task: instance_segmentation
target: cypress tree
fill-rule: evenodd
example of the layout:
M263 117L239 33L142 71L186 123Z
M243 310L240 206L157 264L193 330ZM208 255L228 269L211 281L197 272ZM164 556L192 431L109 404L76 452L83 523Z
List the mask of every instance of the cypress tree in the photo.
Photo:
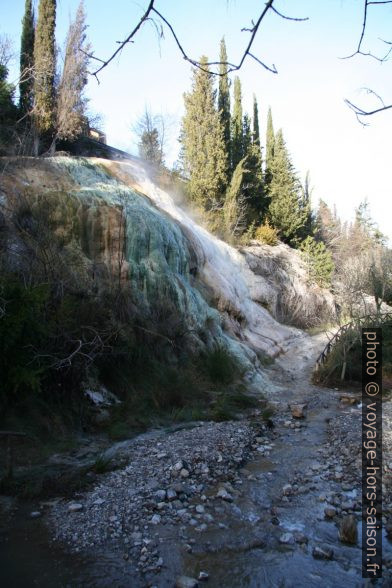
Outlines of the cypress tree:
M246 168L246 158L243 158L236 167L232 176L230 184L227 191L223 211L223 219L226 230L233 236L238 236L243 233L248 225L249 211L248 206L246 188L247 190L249 172Z
M255 94L253 97L253 141L254 143L259 145L260 147L260 133L259 126L258 107L257 100Z
M248 178L248 186L247 190L248 200L248 224L255 223L257 226L261 224L267 211L270 200L268 196L265 192L261 162L261 154L259 146L252 142L248 150L246 158L246 166L249 173Z
M223 129L223 133L228 163L229 164L231 156L230 155L231 148L230 125L231 121L230 106L230 86L227 72L228 68L227 63L227 55L225 41L222 37L220 48L220 62L221 62L219 71L220 75L219 80L218 107L219 112Z
M35 35L34 26L34 13L31 0L25 0L25 11L22 23L21 48L20 55L20 78L19 89L20 95L19 102L20 108L23 114L30 112L33 105L33 83L34 77L33 73L34 57L34 39Z
M314 232L314 219L311 207L311 194L312 190L310 186L310 175L308 170L305 177L304 185L302 187L302 194L300 204L302 211L305 217L305 221L303 229L301 235L301 239L305 240L309 236L313 236Z
M252 143L251 121L249 116L246 112L243 119L243 130L242 132L243 136L242 147L243 151L243 155L247 155L252 144Z
M272 114L270 107L268 111L267 122L266 145L266 152L265 175L265 181L267 186L270 184L275 150L275 137L273 125Z
M185 110L180 138L182 145L182 156L185 172L189 178L189 193L191 198L208 210L219 204L223 204L223 197L227 184L227 158L220 115L215 106L216 93L213 87L213 76L208 70L207 59L204 55L200 60L203 70L195 68L191 93L184 94Z
M287 150L282 131L280 129L275 137L274 146L274 154L271 172L271 178L269 186L269 196L271 200L269 207L269 217L272 224L279 231L281 239L290 245L296 246L299 242L305 226L307 217L302 205L300 189L301 187L295 173Z
M234 82L234 99L233 114L231 123L232 129L232 140L231 144L232 148L231 153L232 157L231 161L231 165L233 172L245 154L244 150L243 121L242 100L241 83L239 77L236 75Z
M47 143L52 140L54 132L55 120L55 90L54 86L55 74L55 29L56 7L56 0L40 0L37 25L36 29L34 47L35 80L34 81L34 120L36 130L40 139Z

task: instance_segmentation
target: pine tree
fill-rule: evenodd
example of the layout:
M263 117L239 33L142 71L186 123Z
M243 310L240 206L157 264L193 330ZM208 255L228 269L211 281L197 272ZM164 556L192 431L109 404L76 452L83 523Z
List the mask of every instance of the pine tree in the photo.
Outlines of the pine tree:
M234 100L233 113L231 123L232 128L231 153L231 165L233 172L245 154L244 148L243 123L242 98L241 85L240 79L236 75L234 82Z
M306 213L302 207L300 189L300 184L295 173L287 150L282 131L280 129L275 137L274 146L274 154L271 171L271 178L269 186L269 195L271 199L269 207L269 217L273 226L278 229L281 239L285 242L294 246L299 243L306 221Z
M34 83L34 117L35 127L39 137L45 143L49 143L53 138L55 123L55 89L54 85L55 77L55 30L56 8L56 0L40 0L37 25L35 34L34 51L35 76Z
M20 53L20 77L19 90L20 94L19 103L22 114L30 112L33 106L33 86L34 75L33 71L34 61L34 39L35 35L34 24L34 13L31 0L26 0L25 5L25 11L22 23L21 50Z
M231 131L230 126L231 122L230 105L230 86L227 72L228 68L227 63L227 55L224 37L221 41L220 50L220 62L221 62L219 71L220 75L219 80L218 107L219 112L223 129L225 146L227 155L227 160L229 165L231 158Z
M275 150L275 135L273 126L272 113L270 107L268 111L267 122L266 145L266 152L265 175L265 182L268 187L271 180L272 169L273 165Z
M212 74L208 72L207 59L204 55L200 61L203 69L195 69L191 93L184 94L185 108L185 115L183 119L180 140L182 147L182 158L185 172L189 177L189 191L191 199L202 205L206 209L210 209L223 201L223 197L227 184L227 158L220 115L215 106L216 93L213 87L213 79Z
M86 107L87 101L84 95L84 89L87 83L88 58L86 54L90 50L86 42L86 29L84 5L82 0L79 5L74 21L70 25L67 36L66 44L64 65L58 93L56 130L58 139L72 140L78 137L87 126Z
M300 249L307 268L308 276L309 280L315 282L322 287L329 287L331 284L331 279L334 268L331 252L327 250L327 249L323 242L317 242L312 236L308 236L300 245Z

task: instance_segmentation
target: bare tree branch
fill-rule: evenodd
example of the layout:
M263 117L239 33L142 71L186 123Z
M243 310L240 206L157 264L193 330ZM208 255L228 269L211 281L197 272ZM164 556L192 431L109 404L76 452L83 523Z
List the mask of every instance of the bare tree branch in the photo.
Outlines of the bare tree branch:
M364 13L362 27L361 33L359 41L358 46L355 52L350 55L346 56L340 59L349 59L353 57L358 54L363 54L361 50L361 47L365 33L366 29L367 19L368 0L365 0L364 9Z
M191 58L184 49L176 33L172 24L166 19L164 15L155 8L154 4L155 0L150 0L148 7L136 26L131 32L125 40L116 42L120 45L107 60L100 59L91 54L89 57L100 62L100 67L92 73L96 78L99 83L98 75L103 69L109 65L128 43L133 42L133 38L146 21L151 21L156 29L159 37L163 38L163 27L159 29L156 21L150 17L153 12L166 26L169 30L184 60L188 62L195 67L207 72L206 67L222 65L220 61L209 62L204 66L196 59ZM283 19L293 21L300 22L308 20L308 18L300 18L287 16L278 11L273 5L275 0L268 0L265 4L265 6L256 22L252 22L252 28L242 28L241 31L245 31L251 33L250 39L246 47L238 64L228 63L224 62L228 67L228 73L239 70L248 56L254 60L267 70L273 73L277 73L276 65L268 66L251 52L251 49L260 26L266 15L270 10ZM218 71L211 71L210 73L217 76L224 75Z
M384 105L380 108L369 111L363 109L353 103L347 99L343 100L355 114L357 119L363 126L367 126L360 117L367 116L371 116L375 114L379 113L392 108L392 104Z
M392 0L364 0L364 10L362 27L359 42L356 51L350 55L346 56L340 59L349 59L359 54L360 55L370 57L381 63L388 60L392 52L392 42L381 39L381 41L390 46L387 52L383 57L379 57L369 51L365 53L362 49L362 44L365 36L367 23L368 11L368 7L371 5L379 5L392 4ZM366 110L354 104L346 98L345 102L355 114L358 121L364 126L367 124L360 118L362 117L371 116L378 113L392 108L392 105L385 105L383 100L377 93L370 89L366 88L367 93L372 94L381 102L382 106L379 108L371 110Z
M279 16L284 19L292 21L301 22L309 20L308 16L304 18L292 17L285 15L278 11L275 7L271 6L272 11L276 13Z
M364 7L364 13L362 26L361 33L359 41L358 46L355 52L347 56L342 57L341 59L349 59L359 54L360 55L370 57L380 62L383 62L387 60L392 51L391 47L386 54L382 58L375 55L369 51L365 53L362 49L362 45L363 41L366 31L368 12L368 7L371 5L377 5L392 4L392 0L378 1L373 1L365 0ZM391 42L379 39L390 46Z
M148 7L146 11L136 26L133 30L128 36L125 40L119 43L119 47L117 49L107 60L103 62L102 66L93 73L96 78L98 74L101 71L119 54L126 44L130 42L133 37L138 31L142 25L148 18L154 4L154 0L150 0Z

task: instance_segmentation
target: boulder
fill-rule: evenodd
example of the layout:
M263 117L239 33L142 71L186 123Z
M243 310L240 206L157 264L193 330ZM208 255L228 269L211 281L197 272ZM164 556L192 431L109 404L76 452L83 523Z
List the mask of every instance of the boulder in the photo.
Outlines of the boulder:
M175 588L197 588L198 586L198 582L195 578L184 576L182 576L176 579Z
M356 544L358 540L357 522L354 515L346 515L342 520L339 527L339 537L342 542L350 544Z
M312 554L314 558L319 559L331 560L333 557L333 551L331 548L322 546L315 546L313 550Z
M290 406L292 417L300 419L305 418L305 410L307 406L307 404L294 404Z

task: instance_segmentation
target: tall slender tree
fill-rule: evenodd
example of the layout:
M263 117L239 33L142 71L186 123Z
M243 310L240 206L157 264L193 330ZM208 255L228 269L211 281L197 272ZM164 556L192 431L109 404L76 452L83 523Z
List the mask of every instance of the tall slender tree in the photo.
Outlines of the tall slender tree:
M218 107L219 112L223 129L223 133L227 157L228 164L230 164L231 156L231 132L230 125L231 121L230 106L230 85L228 76L227 55L226 47L224 38L222 38L220 46L220 67L219 71L220 75L219 80Z
M301 197L301 187L295 172L284 140L282 131L280 129L276 135L274 143L274 155L271 167L271 178L269 186L269 195L271 199L269 207L269 217L272 224L279 231L280 237L284 242L294 246L298 245L301 239L307 218L306 211L303 209Z
M58 94L56 115L57 113L56 127L57 137L60 139L72 140L79 136L87 126L87 118L86 114L87 100L84 95L84 90L87 83L88 73L87 74L89 45L87 44L86 33L87 26L85 22L85 13L83 0L81 0L75 18L70 24L67 36L66 43L64 63Z
M34 24L34 13L31 0L25 0L25 11L22 23L21 48L20 55L20 74L19 91L20 95L19 102L21 112L25 114L31 111L33 106L33 86L34 74L33 70L34 62L34 39L35 35Z
M180 138L182 146L182 157L184 169L189 178L189 192L192 199L208 210L222 204L227 182L227 160L222 123L219 113L216 107L216 93L213 86L213 76L208 70L207 59L204 55L200 61L204 69L195 69L191 92L184 95L185 109Z
M311 196L312 190L310 182L310 175L309 171L307 171L303 185L301 191L302 192L300 200L301 209L305 217L305 221L304 226L302 230L301 237L304 241L308 236L313 236L315 230L314 221L314 216L312 211L311 202Z
M234 100L233 113L231 123L232 128L231 153L231 166L233 172L245 154L244 149L244 138L242 100L241 82L238 76L236 76L234 82Z
M266 146L265 176L265 182L267 187L270 185L274 158L275 152L275 136L271 108L269 108L267 118Z
M259 126L258 105L256 97L254 94L253 99L253 141L254 143L259 145L260 147L260 133Z
M56 9L56 0L40 0L34 46L34 61L35 67L34 90L34 120L36 131L45 148L48 147L53 138L55 125L55 86L54 88L56 63L55 56L55 31ZM38 144L35 149L38 150Z
M247 155L252 144L251 120L247 112L244 116L243 118L242 143L243 156Z

